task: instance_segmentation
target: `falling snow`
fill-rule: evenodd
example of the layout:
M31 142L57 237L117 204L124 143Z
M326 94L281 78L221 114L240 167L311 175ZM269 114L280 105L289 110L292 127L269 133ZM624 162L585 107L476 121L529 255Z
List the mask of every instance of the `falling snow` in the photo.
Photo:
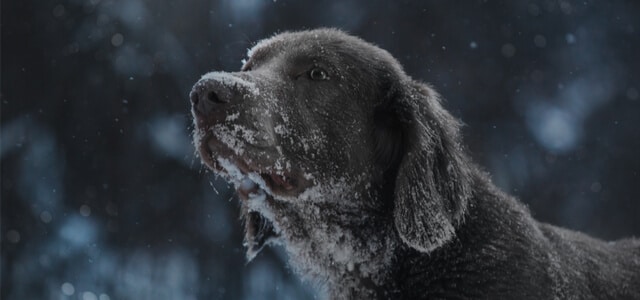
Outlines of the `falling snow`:
M635 2L516 1L507 3L368 3L365 7L353 1L294 3L290 1L200 1L177 7L174 1L34 1L4 1L2 42L3 60L0 135L2 210L2 299L310 299L320 291L294 277L281 248L263 251L246 265L237 218L237 203L233 200L234 186L203 168L193 146L188 94L193 83L206 71L238 71L238 62L255 41L282 31L318 26L339 27L388 49L414 78L430 82L446 99L445 106L466 123L463 133L472 156L491 173L497 185L516 194L542 219L607 238L640 235L640 222L637 218L640 140L638 135L640 103L638 61L640 20ZM216 133L239 154L252 144L289 137L294 130L285 120L271 132L261 132L258 125L229 127ZM319 199L348 190L360 179L335 177L333 181L304 191L303 199ZM329 239L320 246L345 264L345 272L359 269L372 274L361 261L344 261L354 253ZM213 73L204 76L223 76L225 82L242 86L256 95L275 97L240 78ZM327 139L318 131L312 138L297 141L305 152L314 153ZM240 185L246 177L270 194L260 174L237 174L231 180ZM272 170L282 172L296 168L291 161L272 160ZM225 117L230 125L246 116L241 114ZM318 174L302 172L305 179L316 182ZM254 200L251 210L267 211ZM336 232L336 238L352 239L351 235Z

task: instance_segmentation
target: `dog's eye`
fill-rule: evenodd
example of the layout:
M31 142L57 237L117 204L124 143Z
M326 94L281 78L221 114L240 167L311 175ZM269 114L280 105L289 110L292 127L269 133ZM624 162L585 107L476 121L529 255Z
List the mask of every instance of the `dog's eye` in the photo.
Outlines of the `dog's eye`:
M309 78L316 81L327 80L329 79L329 77L326 71L321 68L317 67L315 67L309 71Z

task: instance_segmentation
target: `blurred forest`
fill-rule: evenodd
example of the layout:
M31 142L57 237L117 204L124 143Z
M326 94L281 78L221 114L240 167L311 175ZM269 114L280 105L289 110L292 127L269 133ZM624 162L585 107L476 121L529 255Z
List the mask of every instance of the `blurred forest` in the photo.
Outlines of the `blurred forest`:
M265 250L250 265L245 262L237 203L227 185L202 167L190 139L191 122L188 92L201 75L212 70L238 70L248 48L260 39L281 31L320 27L338 27L378 45L395 55L411 76L431 83L446 99L445 106L465 123L464 138L472 157L489 172L498 185L528 204L535 218L611 240L640 233L640 1L551 0L503 1L208 0L1 0L1 114L0 129L1 199L1 299L307 299L316 294L314 287L299 280L286 266L286 256L278 247Z

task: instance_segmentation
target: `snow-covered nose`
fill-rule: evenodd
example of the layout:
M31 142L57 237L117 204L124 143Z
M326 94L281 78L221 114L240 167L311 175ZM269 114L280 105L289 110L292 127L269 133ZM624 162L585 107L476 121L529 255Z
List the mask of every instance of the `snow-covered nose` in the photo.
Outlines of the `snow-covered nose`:
M235 73L217 72L211 72L204 75L194 86L190 94L190 97L194 110L206 116L213 113L223 110L226 104L230 104L237 103L247 96L252 94L256 94L257 90L255 84L237 76Z
M219 110L226 104L238 97L242 97L238 94L238 89L232 86L229 86L218 80L207 78L203 78L195 84L190 94L191 103L196 111L202 114L207 115L217 110Z

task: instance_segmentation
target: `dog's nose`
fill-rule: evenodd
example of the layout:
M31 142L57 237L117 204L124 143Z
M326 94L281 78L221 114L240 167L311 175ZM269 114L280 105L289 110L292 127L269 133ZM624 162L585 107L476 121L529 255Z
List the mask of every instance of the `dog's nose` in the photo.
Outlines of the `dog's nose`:
M195 84L190 94L191 102L195 110L203 114L208 114L221 108L224 104L229 103L232 97L234 97L235 92L233 87L229 87L217 80L211 79L203 79Z

